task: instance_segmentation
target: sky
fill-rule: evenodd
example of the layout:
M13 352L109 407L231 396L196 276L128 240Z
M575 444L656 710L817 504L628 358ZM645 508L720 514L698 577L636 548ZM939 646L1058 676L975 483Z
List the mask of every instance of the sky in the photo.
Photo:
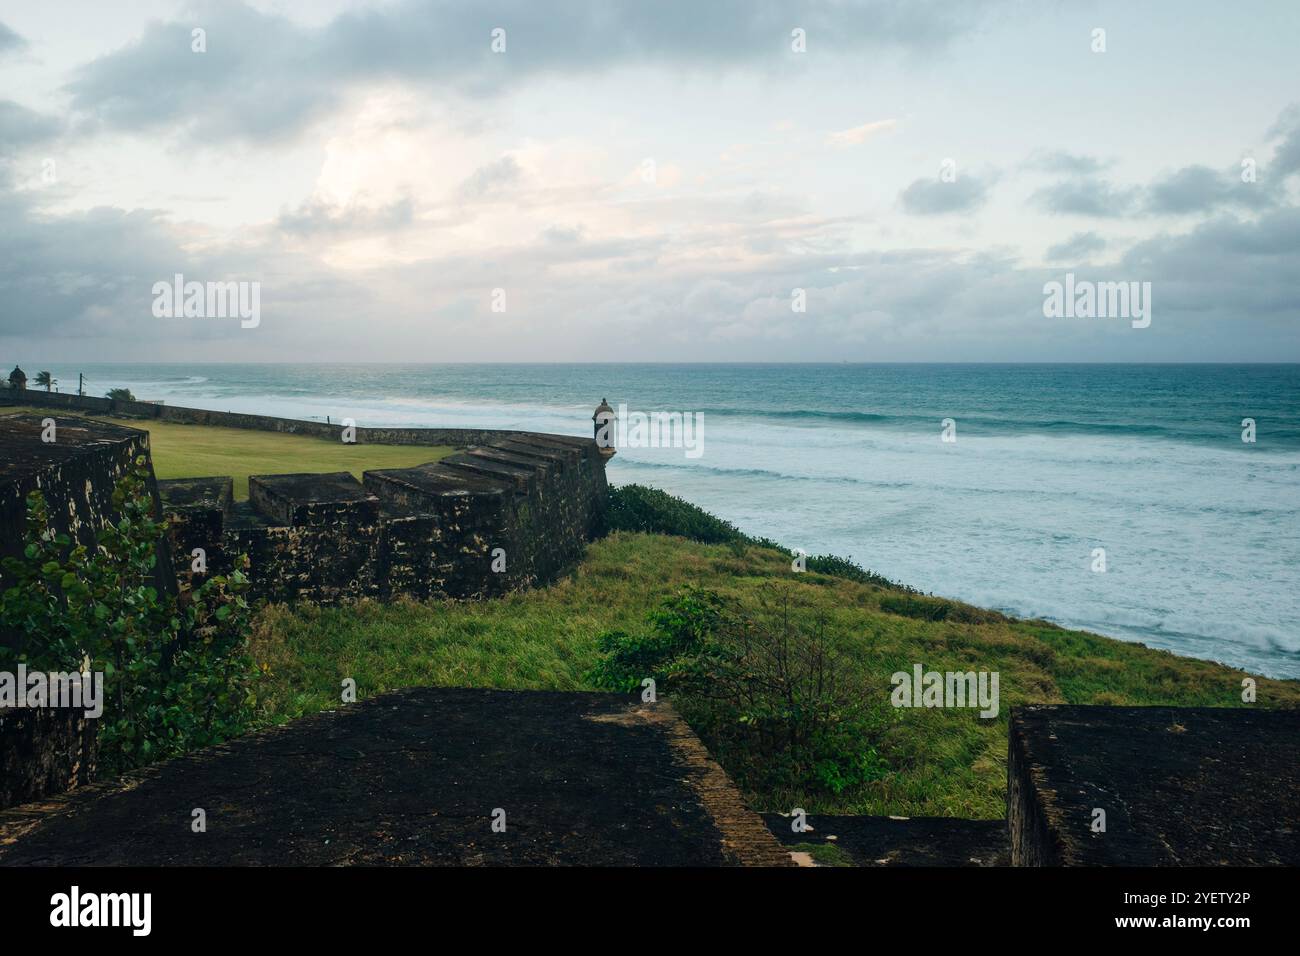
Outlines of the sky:
M334 361L975 361L1300 361L1300 3L1117 2L626 0L339 0L179 3L162 0L0 0L0 365L88 361L249 362ZM1079 281L1150 283L1150 324L1139 328L1126 317L1045 316L1045 284ZM245 283L259 295L256 323L227 314L173 315L158 297L179 273L187 283Z

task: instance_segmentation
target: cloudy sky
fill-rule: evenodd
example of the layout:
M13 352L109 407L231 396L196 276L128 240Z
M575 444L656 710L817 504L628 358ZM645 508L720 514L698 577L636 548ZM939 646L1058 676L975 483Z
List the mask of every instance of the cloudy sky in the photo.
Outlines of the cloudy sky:
M0 362L145 361L1300 361L1300 6L1292 2L1097 2L624 0L262 0L192 4L155 0L0 0ZM1138 330L1122 319L1044 318L1043 285L1070 272L1082 280L1151 282L1152 325ZM153 286L180 273L188 280L260 282L261 320L155 317ZM794 290L804 290L805 312L792 309Z

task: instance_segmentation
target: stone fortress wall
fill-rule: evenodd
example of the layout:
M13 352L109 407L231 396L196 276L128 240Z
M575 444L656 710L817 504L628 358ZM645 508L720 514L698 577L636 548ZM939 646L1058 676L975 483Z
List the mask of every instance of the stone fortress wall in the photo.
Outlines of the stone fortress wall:
M486 597L551 581L579 559L586 542L599 532L607 500L605 459L594 439L489 429L354 428L357 444L461 445L467 450L419 467L366 471L361 482L348 473L251 476L249 501L235 503L229 476L157 481L162 511L173 520L171 559L181 580L194 579L195 549L201 549L206 575L229 572L240 555L248 556L252 596L278 600L306 599L325 603L360 597ZM10 390L12 402L108 415L169 421L300 434L343 441L342 425L42 392ZM149 447L146 434L65 419L81 431L67 433L70 440L31 453L35 461L49 454L71 454L76 443L84 454L92 433L129 439L120 445L119 465ZM21 494L16 487L4 510L6 540L21 539ZM40 443L35 420L13 440ZM65 497L51 485L54 498Z
M35 389L0 389L0 402L7 399L10 404L24 404L51 409L64 409L110 417L124 417L285 433L337 440L341 440L343 425L252 414L190 408L143 401L129 401L36 390ZM489 442L503 437L534 435L538 433L495 429L437 428L378 428L357 426L355 430L356 443L362 444L467 446Z
M96 534L115 515L112 499L115 483L130 471L137 456L149 454L148 434L137 430L65 417L55 419L54 442L42 441L47 429L40 416L16 415L0 417L0 557L18 556L24 548L27 494L38 490L45 496L51 529L81 544L92 545ZM35 800L91 781L97 764L96 723L77 710L50 708L0 708L0 808ZM0 631L0 643L24 651L21 637ZM175 590L175 576L159 574L158 586Z
M154 480L148 431L78 418L55 416L51 442L44 413L0 416L0 556L17 555L23 548L28 493L42 491L54 530L87 545L116 514L112 499L115 484L144 456L156 511L172 518L170 540L160 547L158 587L175 591L178 581L200 584L205 576L229 571L239 555L249 557L250 597L282 601L305 599L325 603L364 597L485 597L552 581L581 558L585 543L601 531L607 499L605 460L593 439L488 430L357 429L357 441L422 445L469 444L466 450L420 467L367 471L360 482L350 473L251 476L249 501L234 502L232 477ZM0 808L41 799L93 780L96 764L96 726L78 711L20 708L0 710ZM343 438L341 426L167 407L167 420ZM0 404L68 408L91 413L162 418L157 405L4 389ZM203 548L207 574L195 575L193 551ZM0 635L0 643L12 643L14 635Z
M535 435L498 438L433 463L408 468L367 471L360 482L350 473L251 476L249 501L234 503L230 477L159 481L163 508L173 521L173 548L178 578L192 578L195 549L202 549L208 574L228 572L238 556L247 555L253 596L279 600L307 599L324 603L364 597L487 597L551 581L580 558L586 542L599 532L607 495L604 462L593 440Z

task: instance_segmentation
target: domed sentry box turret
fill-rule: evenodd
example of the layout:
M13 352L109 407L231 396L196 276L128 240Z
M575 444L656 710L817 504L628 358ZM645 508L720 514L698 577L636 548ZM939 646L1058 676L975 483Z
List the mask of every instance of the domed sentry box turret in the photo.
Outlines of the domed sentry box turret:
M612 407L608 404L607 399L602 397L602 401L593 414L594 434L601 455L607 459L611 457L616 453L615 440L615 428L616 416Z
M27 375L16 365L8 378L10 388L14 390L26 390Z

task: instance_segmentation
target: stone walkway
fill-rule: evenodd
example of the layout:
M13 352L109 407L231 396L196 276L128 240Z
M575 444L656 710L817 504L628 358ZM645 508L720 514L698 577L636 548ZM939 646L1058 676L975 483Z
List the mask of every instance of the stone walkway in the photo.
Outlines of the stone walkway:
M655 866L791 865L790 858L670 706L608 694L420 688L390 693L332 712L310 716L129 775L121 780L0 812L0 865L622 865ZM193 831L196 808L206 814L206 833ZM504 809L505 832L493 832L493 813Z

